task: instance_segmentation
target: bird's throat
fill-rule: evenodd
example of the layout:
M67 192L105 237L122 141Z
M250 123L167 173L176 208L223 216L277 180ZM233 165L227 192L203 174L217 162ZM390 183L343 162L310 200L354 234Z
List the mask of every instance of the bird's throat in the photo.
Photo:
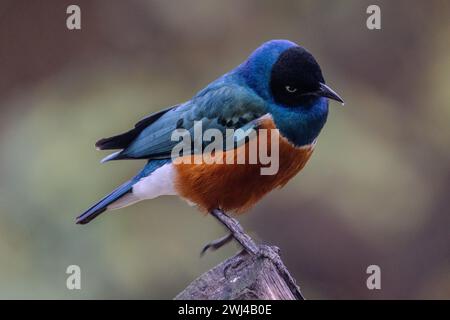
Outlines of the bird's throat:
M282 136L295 146L299 147L311 144L318 136L326 122L328 113L328 102L321 99L313 105L307 108L300 107L296 108L291 108L276 106L272 107L271 115L276 126Z

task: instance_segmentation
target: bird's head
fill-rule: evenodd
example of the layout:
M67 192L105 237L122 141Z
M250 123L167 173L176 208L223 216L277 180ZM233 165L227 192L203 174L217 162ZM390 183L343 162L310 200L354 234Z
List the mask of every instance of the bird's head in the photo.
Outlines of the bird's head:
M314 104L317 99L324 98L335 100L343 104L343 100L336 92L326 85L320 66L312 55L304 48L290 41L284 40L273 40L265 43L253 52L249 57L246 62L239 67L239 72L243 74L248 85L262 97L267 100L286 107L308 107Z

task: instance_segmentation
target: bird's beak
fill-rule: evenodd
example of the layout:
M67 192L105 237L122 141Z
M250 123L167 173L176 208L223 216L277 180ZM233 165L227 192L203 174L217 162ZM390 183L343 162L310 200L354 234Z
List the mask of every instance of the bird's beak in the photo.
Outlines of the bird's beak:
M320 83L320 87L317 93L316 94L320 96L328 98L339 102L343 105L344 105L344 100L332 89L328 86L323 83Z

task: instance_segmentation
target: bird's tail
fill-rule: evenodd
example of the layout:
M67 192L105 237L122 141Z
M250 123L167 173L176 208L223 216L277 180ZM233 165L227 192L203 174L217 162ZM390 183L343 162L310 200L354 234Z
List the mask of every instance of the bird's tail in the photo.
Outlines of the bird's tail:
M133 193L133 186L143 178L148 176L156 170L166 164L171 162L171 159L161 159L159 160L149 160L142 170L133 178L120 186L92 206L82 214L76 218L76 224L86 224L98 216L105 211L108 210L118 209L143 200Z
M135 181L131 180L126 182L117 188L109 194L92 206L82 214L76 218L76 224L85 224L89 222L105 211L110 207L111 209L115 209L132 203L134 201L118 201L123 197L132 192L132 188ZM124 202L120 205L116 204L120 202Z

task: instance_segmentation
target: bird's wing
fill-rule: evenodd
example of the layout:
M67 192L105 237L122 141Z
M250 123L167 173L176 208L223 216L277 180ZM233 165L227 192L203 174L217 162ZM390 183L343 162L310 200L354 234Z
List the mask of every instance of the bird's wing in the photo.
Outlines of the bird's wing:
M127 147L144 129L159 119L163 115L169 111L177 107L178 106L173 106L152 114L142 119L135 124L134 128L126 132L112 137L100 139L95 145L98 150L104 150L123 149Z
M249 89L236 85L222 84L202 91L190 101L172 108L150 116L137 124L135 129L117 137L126 136L126 139L118 139L114 146L120 146L123 150L105 158L106 161L120 159L155 159L170 158L173 147L180 141L171 139L173 131L177 129L186 129L192 138L194 134L194 124L198 125L201 122L203 132L208 129L218 129L225 137L226 129L242 129L247 130L258 126L258 119L267 113L267 105L259 96ZM235 142L239 144L239 136L235 136ZM121 141L126 141L127 146ZM105 142L99 145L107 145Z

